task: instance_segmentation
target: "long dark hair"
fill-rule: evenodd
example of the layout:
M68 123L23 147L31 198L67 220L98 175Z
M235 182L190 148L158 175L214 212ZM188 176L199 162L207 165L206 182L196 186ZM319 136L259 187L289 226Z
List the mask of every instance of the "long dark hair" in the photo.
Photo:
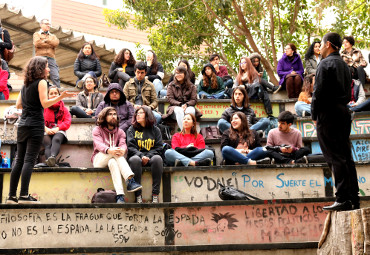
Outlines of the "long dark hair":
M94 91L97 90L97 79L95 77L91 76L87 76L85 79L84 83L83 84L83 90L85 95L88 96L89 94L89 92L86 87L86 80L88 79L92 79L94 83L95 87L94 85Z
M33 82L39 79L46 79L45 70L48 62L46 57L38 56L34 56L36 57L31 58L27 64L24 70L24 82L25 86L27 86Z
M132 122L133 127L138 130L142 130L144 127L142 127L140 123L137 122L137 115L138 111L142 109L143 110L145 114L145 128L152 128L154 125L156 121L151 109L147 106L142 106L135 110L135 111Z
M253 81L257 78L259 78L257 70L256 70L251 61L248 57L242 57L239 62L239 71L237 75L236 79L239 85L241 85L243 84L242 79L243 74L246 73L247 73L248 81L248 83L253 83ZM241 64L240 64L242 60L245 60L246 62L246 70L244 70L241 68Z
M117 111L114 107L106 107L101 111L97 117L96 125L99 126L104 127L108 127L108 124L106 119L108 114L112 111L115 111L117 114L117 120L116 127L120 126L119 125L119 117Z
M254 143L255 138L252 134L252 132L249 128L248 123L246 116L243 112L237 111L239 112L236 112L232 115L231 120L231 122L233 118L236 114L241 120L241 131L239 132L238 130L234 129L232 125L230 127L230 138L233 140L237 140L239 137L239 141L240 143L243 139L244 140L247 142L248 147Z
M307 93L312 94L313 82L313 80L315 76L315 74L309 74L304 77L303 83L301 91L304 92L309 92Z
M85 54L83 53L83 49L86 45L90 45L91 49L91 53L89 57L89 59L93 60L98 59L98 57L95 52L92 44L88 42L87 42L83 44L77 56L78 59L81 60L84 58Z
M203 85L205 88L210 87L213 89L217 89L218 87L218 82L216 73L214 67L210 64L206 64L203 69L204 70L203 75ZM208 76L205 71L207 67L211 68L212 71L211 76Z
M244 96L243 103L243 107L246 108L249 106L249 99L248 94L246 90L243 86L237 86L237 87L233 89L231 101L232 101L232 106L235 107L237 106L236 101L235 103L234 95L237 90L241 91L242 92Z
M186 88L190 88L190 87L192 84L189 78L189 74L185 68L186 67L181 66L177 66L179 67L176 67L175 71L174 80L177 84L178 82L176 78L176 71L180 73L183 73L184 75L184 84Z
M194 135L196 139L198 134L196 127L197 121L196 123L196 118L193 114L189 113L186 113L184 116L185 119L185 116L189 115L191 118L193 122L193 126L190 131L190 133ZM184 136L185 133L185 131L184 127L181 131L181 132Z
M130 66L134 66L136 63L136 61L132 53L129 49L125 48L124 48L115 56L114 61L114 63L118 64L116 65L120 65L124 64L125 61L124 56L125 51L128 51L130 53L130 57L128 61L127 60L127 65Z
M189 63L186 59L182 59L178 62L178 66L179 66L181 62L182 63L186 64L187 68L187 73L188 71L190 81L194 80L193 79L195 80L195 75L193 71L192 71Z
M157 74L158 70L158 63L157 56L153 50L148 50L149 53L150 51L153 55L153 59L151 67L151 73L153 74Z
M314 56L314 48L317 43L321 45L320 41L314 41L310 46L307 51L305 55L305 60L308 60L313 54Z

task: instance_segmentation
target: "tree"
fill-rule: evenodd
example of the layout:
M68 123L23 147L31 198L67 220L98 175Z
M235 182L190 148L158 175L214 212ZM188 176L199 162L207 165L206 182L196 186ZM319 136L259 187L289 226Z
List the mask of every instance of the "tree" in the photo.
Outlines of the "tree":
M289 42L295 43L302 56L313 38L321 38L326 31L339 31L343 36L344 32L351 32L363 45L369 45L369 26L370 22L368 18L370 3L366 0L355 0L351 1L337 0L318 0L314 1L302 0L194 0L187 1L179 0L124 0L124 9L113 11L105 10L106 18L108 22L125 28L130 22L143 31L148 29L150 45L157 54L166 70L172 70L174 62L181 58L193 59L196 72L212 52L217 52L230 72L235 76L238 70L238 64L241 56L257 52L262 56L261 61L273 83L278 84L275 75L279 53L283 52L284 46ZM338 17L333 25L322 24L327 10L332 10L330 15Z

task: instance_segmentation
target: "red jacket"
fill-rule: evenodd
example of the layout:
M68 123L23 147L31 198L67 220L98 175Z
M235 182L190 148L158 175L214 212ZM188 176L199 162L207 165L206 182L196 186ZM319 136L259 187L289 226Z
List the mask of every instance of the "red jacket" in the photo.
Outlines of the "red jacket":
M196 148L200 149L204 149L205 147L205 142L203 137L201 134L197 134L197 138L192 134L187 134L178 133L174 134L171 141L171 145L173 149L177 148L178 147L183 148L187 147L190 143L193 143Z
M0 92L2 92L4 94L5 98L5 100L8 100L9 98L9 90L7 86L8 78L8 72L6 70L0 69Z
M71 124L71 116L68 109L65 107L63 102L61 101L60 100L61 104L60 108L62 108L63 106L64 112L63 116L61 120L58 120L58 122L56 126L59 127L59 130L64 131L68 130L70 128ZM44 109L44 116L45 126L48 126L47 123L55 123L55 114L53 110L49 108L45 108L47 109Z

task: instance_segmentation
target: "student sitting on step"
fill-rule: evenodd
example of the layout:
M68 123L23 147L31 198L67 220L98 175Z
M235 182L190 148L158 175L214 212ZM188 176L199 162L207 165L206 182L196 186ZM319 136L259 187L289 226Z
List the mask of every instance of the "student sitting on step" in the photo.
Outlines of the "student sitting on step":
M292 127L294 119L294 115L288 111L284 111L279 114L278 119L278 128L274 128L269 132L266 147L268 153L268 157L272 159L271 163L289 164L300 163L308 163L306 155L309 155L310 149L302 146L302 136L300 131Z
M8 71L3 69L2 65L0 65L0 100L8 100L9 98L9 90L7 85L8 81L9 74ZM7 63L4 60L5 64ZM0 60L2 61L1 57Z
M272 115L272 108L269 96L265 88L261 84L261 79L258 73L248 57L241 57L239 64L239 71L234 84L234 88L238 86L244 86L248 94L249 99L258 99L262 101L264 105L265 109L267 115Z
M160 186L163 170L162 150L163 146L162 137L160 130L155 124L155 119L150 108L146 106L141 106L135 110L135 112L131 126L127 131L128 157L129 158L128 162L131 168L134 171L136 180L139 184L141 183L142 169L143 166L150 166L151 168L153 182L152 187L152 203L158 203L159 201ZM136 200L137 203L142 203L142 191L140 190L135 192Z
M145 79L147 66L144 62L141 61L136 63L134 68L135 72L135 78L131 78L124 86L123 91L127 99L133 106L135 110L139 108L143 105L150 107L158 125L161 121L161 114L155 110L158 105L157 94L153 84L147 79Z
M233 86L233 81L232 77L228 74L228 71L226 66L221 66L220 63L220 56L216 53L215 53L211 55L210 54L209 61L212 64L216 71L216 75L219 77L221 77L224 83L224 87L227 89L228 88L232 88Z
M136 61L132 53L129 49L125 48L124 48L115 56L114 60L111 64L111 65L108 76L112 81L114 83L119 83L122 88L123 88L126 82L131 78L135 77L134 67L136 63Z
M167 92L167 100L170 104L165 115L162 116L162 120L169 118L176 119L179 129L182 130L183 126L182 122L185 114L190 113L194 115L198 118L202 116L201 112L195 108L197 101L197 90L195 86L189 79L189 75L186 68L178 66L175 71L175 77L173 81L168 85Z
M303 91L299 94L299 98L295 104L295 110L298 116L303 117L307 116L311 116L311 105L313 88L315 76L315 74L310 74L306 76L305 75L303 83L302 90Z
M351 100L348 104L348 108L349 107L351 111L361 111L363 106L366 106L366 102L365 104L363 104L366 100L366 96L364 91L363 86L358 78L357 69L356 70L353 66L349 67L349 68L351 72L352 79L351 88Z
M134 192L142 189L141 185L135 182L134 175L125 158L127 154L126 137L125 132L119 128L119 118L116 109L112 107L107 107L102 110L97 117L97 127L94 128L92 132L94 149L91 159L93 166L99 168L108 167L110 171L114 187L117 194L116 199L117 203L125 203L124 196L124 192L122 180L122 176L126 181L128 192Z
M95 117L95 113L98 106L103 100L104 97L103 94L99 93L97 87L97 79L91 76L87 76L83 84L83 91L82 91L78 94L76 102L76 106L72 106L71 110L70 111L71 115L75 115L78 118L91 118Z
M249 129L246 115L239 111L233 114L231 118L231 127L223 133L221 140L221 149L222 155L227 164L242 164L255 165L257 160L265 158L267 155L266 150L261 146L260 142L260 138L255 130Z
M260 130L264 131L269 127L270 123L269 118L262 118L258 121L255 114L253 109L249 105L249 101L247 92L244 87L240 86L233 89L231 101L231 106L224 111L217 125L221 133L230 128L231 124L231 119L232 115L236 112L243 112L246 116L248 123L249 128L257 131Z
M108 88L105 97L104 95L104 100L98 106L95 113L96 116L99 115L100 111L105 108L110 106L115 108L117 112L119 121L119 126L122 130L126 132L126 130L130 127L134 113L134 109L131 103L126 100L126 96L123 92L122 87L117 83L111 83Z
M177 167L181 165L186 166L209 166L214 158L214 154L212 150L206 149L205 145L205 141L202 135L197 132L196 125L196 119L193 114L187 113L183 119L183 129L178 133L174 134L171 141L171 145L172 149L166 150L165 155L166 162L170 165Z
M209 63L203 66L202 73L203 77L199 83L198 88L198 92L199 98L204 99L220 99L224 98L225 89L224 84L222 78L216 75L216 71L212 64L210 63Z
M163 85L162 80L164 77L164 70L162 64L157 60L157 56L154 51L150 50L149 49L146 55L147 73L147 79L151 82L152 82L155 88L157 95L159 94L160 90L164 89L163 88Z
M60 101L49 107L44 109L45 134L44 135L43 144L45 148L45 152L46 164L50 167L54 167L56 164L56 157L60 151L61 144L67 142L66 131L70 128L71 124L71 116L69 112L67 106L66 108L63 102L64 101ZM60 92L58 87L54 85L49 87L48 96L49 100L56 98L60 96Z

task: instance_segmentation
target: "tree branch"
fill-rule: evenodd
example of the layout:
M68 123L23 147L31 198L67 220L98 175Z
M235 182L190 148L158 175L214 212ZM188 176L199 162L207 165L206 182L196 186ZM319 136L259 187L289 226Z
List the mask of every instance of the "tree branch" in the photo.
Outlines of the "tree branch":
M290 22L290 25L289 30L290 34L293 34L295 32L296 28L296 19L297 19L300 6L300 0L296 0L295 2L294 13Z
M282 31L281 21L280 17L280 13L279 0L276 0L277 12L278 18L279 30L280 38L282 45L282 51L284 51L284 47L285 43Z
M273 6L273 0L270 0L269 3L270 18L270 22L271 40L271 45L273 58L273 62L276 69L277 66L277 57L276 53L275 38L275 28L274 23Z

